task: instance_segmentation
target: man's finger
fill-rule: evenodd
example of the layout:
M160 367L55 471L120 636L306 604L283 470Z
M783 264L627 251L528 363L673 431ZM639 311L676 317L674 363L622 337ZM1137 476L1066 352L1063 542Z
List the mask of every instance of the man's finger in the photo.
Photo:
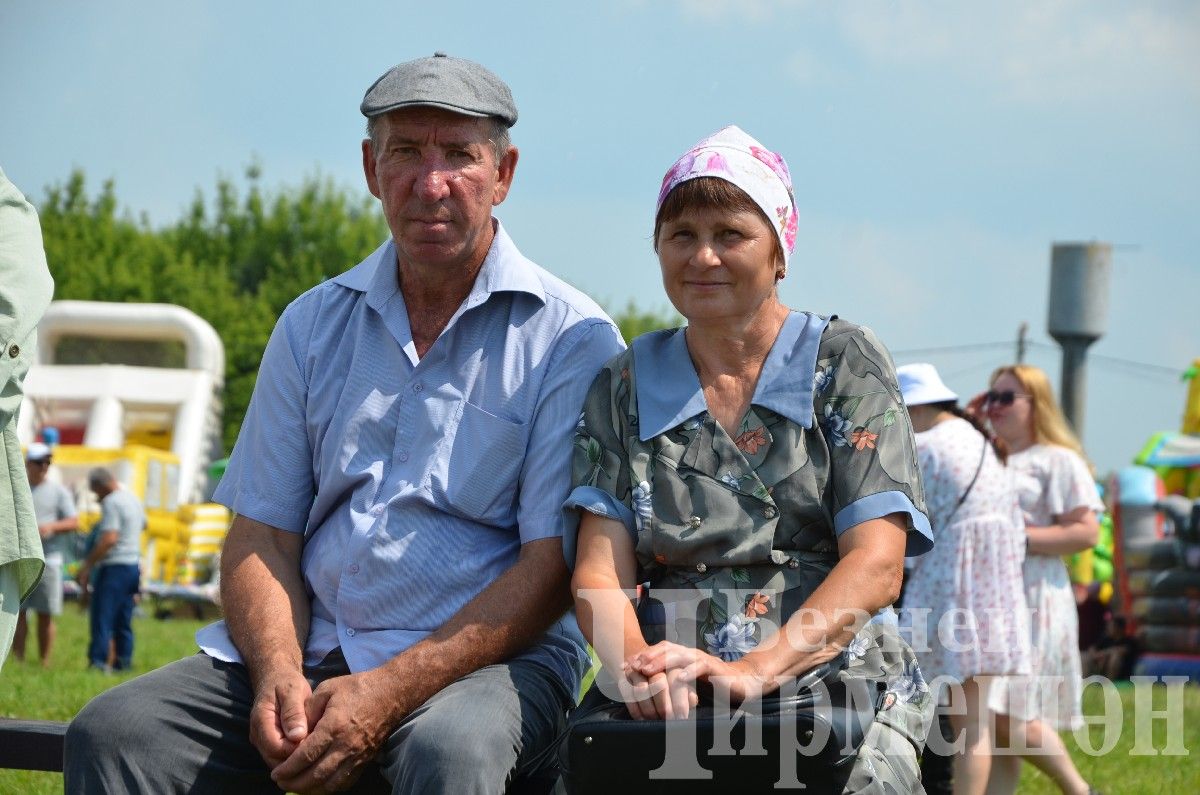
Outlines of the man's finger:
M333 737L318 727L315 731L304 739L286 759L272 770L271 777L280 786L286 789L298 791L310 790L316 785L310 778L313 769L320 763L333 742Z

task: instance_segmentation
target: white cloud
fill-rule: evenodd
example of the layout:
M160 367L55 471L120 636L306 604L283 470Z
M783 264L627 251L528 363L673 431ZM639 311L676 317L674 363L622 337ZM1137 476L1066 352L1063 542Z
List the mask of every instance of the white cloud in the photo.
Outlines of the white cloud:
M797 29L818 23L823 31L829 29L868 61L891 66L942 68L991 88L1001 98L1029 105L1105 102L1117 104L1124 98L1135 99L1151 85L1176 94L1181 104L1200 97L1200 3L1094 2L1090 0L923 1L865 0L824 5L806 0L675 0L684 17L725 26L739 23L789 25ZM819 63L813 55L802 51L789 63L789 70L800 83L812 83L832 65Z
M811 4L811 0L677 0L685 15L709 21L747 20L755 22L762 22L776 18L781 14L793 14L797 9Z
M1033 105L1134 96L1148 85L1168 85L1195 98L1200 95L1200 4L1091 3L1080 0L1041 0L1037 2L967 3L942 1L921 3L851 3L839 5L838 23L849 41L870 59L898 65L947 66L991 82L1001 96Z

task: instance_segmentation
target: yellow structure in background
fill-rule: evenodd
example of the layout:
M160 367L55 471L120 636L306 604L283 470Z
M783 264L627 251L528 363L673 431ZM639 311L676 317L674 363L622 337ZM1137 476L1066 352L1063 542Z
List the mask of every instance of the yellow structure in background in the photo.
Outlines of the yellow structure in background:
M1184 376L1190 381L1186 400L1183 421L1181 431L1186 434L1200 435L1200 358L1195 360Z
M81 528L87 533L100 518L99 504L87 485L87 472L96 467L105 467L143 503L147 517L147 526L142 538L143 578L156 583L186 585L203 584L211 578L229 522L229 514L224 506L213 504L179 505L177 498L180 467L178 457L168 450L141 444L129 444L120 449L100 449L76 445L57 445L54 450L54 462L59 479L73 494L79 510Z

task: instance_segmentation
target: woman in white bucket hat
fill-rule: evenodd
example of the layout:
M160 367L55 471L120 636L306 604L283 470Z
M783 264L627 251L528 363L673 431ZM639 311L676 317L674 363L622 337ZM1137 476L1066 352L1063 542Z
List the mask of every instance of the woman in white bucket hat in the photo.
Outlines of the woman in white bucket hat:
M905 592L902 621L925 631L926 642L913 641L922 669L931 681L940 680L954 707L949 714L955 737L964 740L964 747L954 757L954 793L983 793L987 785L992 756L986 693L991 676L1027 673L1030 669L1030 633L1023 586L1024 527L1010 474L1005 466L1006 448L958 406L958 396L944 384L932 364L921 363L897 367L898 381L916 433L918 459L936 543L932 551L914 561Z

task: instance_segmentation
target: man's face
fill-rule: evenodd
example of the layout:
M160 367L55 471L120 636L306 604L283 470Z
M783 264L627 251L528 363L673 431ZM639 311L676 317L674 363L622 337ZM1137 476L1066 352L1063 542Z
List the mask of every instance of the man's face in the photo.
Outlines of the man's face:
M26 460L25 464L28 479L31 486L37 486L45 479L50 463L49 459L45 459L40 461L32 461Z
M401 264L441 267L474 267L483 261L491 241L491 208L504 200L510 187L517 159L517 149L510 147L498 163L489 137L491 125L488 119L465 116L437 108L413 107L393 111L378 120L376 130L377 149L369 140L363 143L364 170L370 191L380 199L398 251Z

